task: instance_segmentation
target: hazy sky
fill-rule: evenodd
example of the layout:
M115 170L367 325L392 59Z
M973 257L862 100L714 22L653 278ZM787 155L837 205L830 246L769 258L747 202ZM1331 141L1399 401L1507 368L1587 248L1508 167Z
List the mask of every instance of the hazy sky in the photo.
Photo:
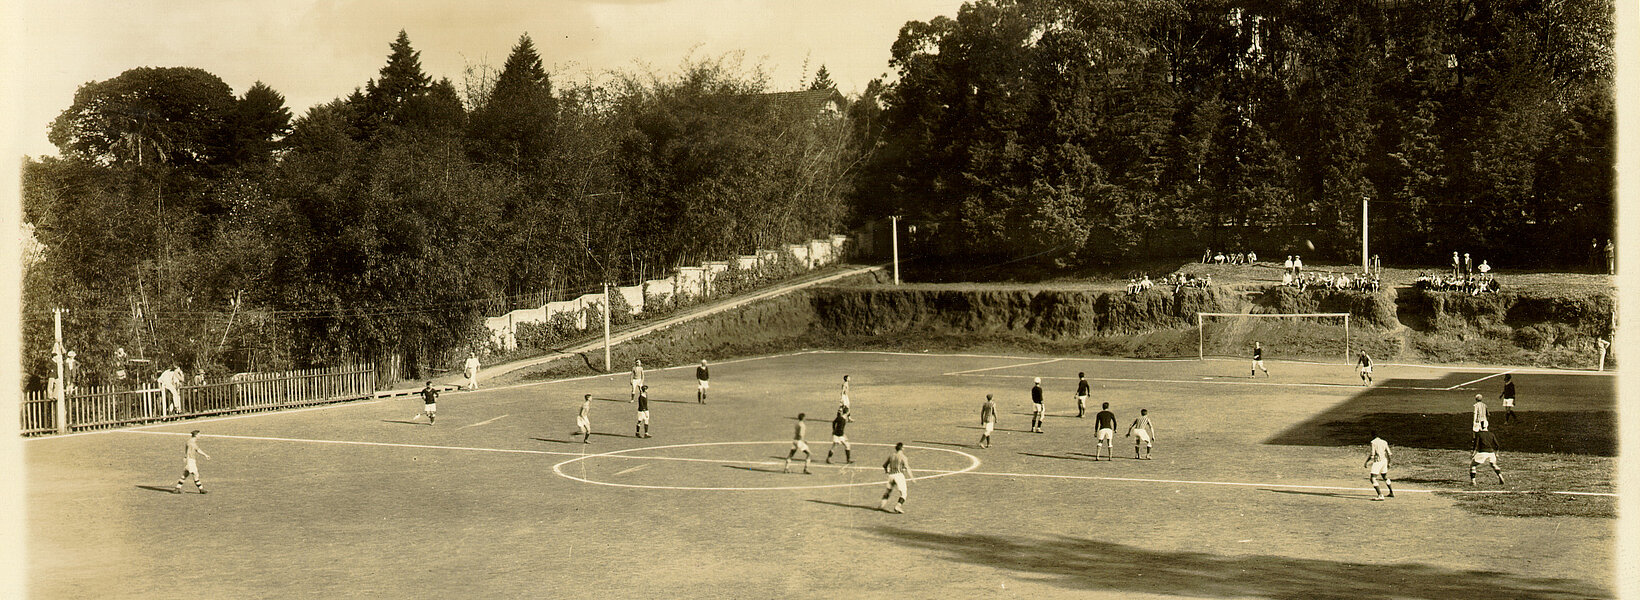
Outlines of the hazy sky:
M193 66L218 75L239 94L259 79L283 94L293 113L348 93L376 75L398 30L406 29L429 75L450 78L460 87L464 65L485 63L498 68L521 33L529 33L549 70L558 76L578 80L614 69L631 69L643 64L670 73L688 56L709 57L742 50L746 69L763 64L775 90L796 89L823 63L845 94L860 91L869 80L888 71L889 48L904 22L955 14L961 0L466 0L462 2L382 0L263 0L252 2L216 0L56 0L49 2L12 2L1 26L9 46L3 92L12 96L4 114L12 120L6 131L17 151L30 155L55 154L45 135L51 120L71 103L75 90L84 83L107 79L138 66Z

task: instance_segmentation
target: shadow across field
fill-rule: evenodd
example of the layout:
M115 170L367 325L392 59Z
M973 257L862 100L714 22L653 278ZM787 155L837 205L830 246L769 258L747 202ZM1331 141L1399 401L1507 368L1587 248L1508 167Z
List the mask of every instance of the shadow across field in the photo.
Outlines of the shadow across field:
M879 525L866 531L901 545L943 554L948 560L1008 570L1032 580L1062 588L1216 598L1262 597L1280 600L1345 599L1353 600L1400 599L1437 600L1478 597L1544 600L1611 597L1611 592L1586 582L1567 579L1523 577L1507 573L1449 569L1421 564L1370 564L1261 555L1222 556L1201 552L1156 551L1067 536L1042 539L980 534L946 534Z
M1490 422L1504 452L1560 453L1616 457L1615 391L1611 379L1597 376L1532 374L1518 377L1523 390L1516 411L1522 422L1503 425L1504 413L1498 395L1502 380L1495 378L1449 391L1389 389L1393 387L1452 387L1492 373L1453 373L1436 383L1395 381L1368 389L1331 408L1266 440L1265 444L1304 446L1365 446L1376 429L1392 446L1435 449L1469 449L1472 443L1471 412L1474 394L1481 393L1488 405Z

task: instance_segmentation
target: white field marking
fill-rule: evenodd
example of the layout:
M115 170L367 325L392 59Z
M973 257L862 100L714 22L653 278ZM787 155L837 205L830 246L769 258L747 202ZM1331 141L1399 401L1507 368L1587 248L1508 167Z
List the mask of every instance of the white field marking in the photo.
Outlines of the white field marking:
M545 455L571 456L575 458L554 465L554 471L566 478L601 485L655 489L734 491L831 488L883 484L877 481L863 483L808 486L734 488L630 485L587 480L564 474L559 467L578 461L593 458L696 462L769 466L783 462L767 460L757 461L655 456L631 456L626 453L648 450L719 445L788 444L790 441L710 442L634 448L597 454L516 449L503 449L415 444L208 434L202 433L200 437L353 445ZM1289 484L1182 480L1003 472L978 472L979 459L969 453L949 449L907 445L907 448L955 453L970 458L971 464L963 470L916 469L912 471L935 474L910 478L915 481L960 474L989 476L1118 481L1153 483L1357 491L1368 491L1372 488ZM1543 493L1566 495L1617 497L1617 493L1562 491L1539 492L1510 490L1435 490L1403 488L1399 491L1407 493L1500 494L1520 494ZM132 433L154 435L189 436L184 432L141 431L125 429L108 431L111 433ZM878 467L822 464L814 466L848 470L878 470ZM885 443L860 443L856 446L891 446Z
M579 461L594 458L618 457L627 452L689 447L732 445L777 444L782 445L791 443L787 441L759 441L695 443L620 450L602 454L585 455L555 464L552 471L563 477L585 483L615 487L650 489L702 491L757 491L817 489L885 485L882 480L855 483L792 486L748 487L667 486L653 485L624 484L586 479L565 473L563 467ZM969 458L971 463L961 471L912 469L913 474L919 471L934 474L911 477L907 480L925 480L970 472L980 465L979 458L965 452L949 449L907 445L906 448L953 453ZM883 443L856 443L857 446L891 446ZM657 457L632 457L637 458L661 458Z
M833 354L858 354L900 356L933 357L942 358L988 358L1022 360L1042 359L1042 356L1022 356L958 353L925 353L858 350L815 350L810 353ZM1136 358L1094 357L1060 357L1054 360L1072 360L1098 362L1181 362L1185 361L1196 362L1197 358L1156 358L1152 359Z
M24 438L25 441L29 441L114 433L131 432L157 427L214 422L279 414L287 414L353 406L358 406L378 403L388 399L377 398L369 400L345 401L316 406L283 410L278 409L231 415L172 421L128 427Z
M482 452L528 454L580 456L578 453L545 451L537 450L485 448L397 443L337 440L289 438L217 434L203 434L199 437L269 441L368 446L455 450ZM184 432L170 432L138 430L119 430L116 432L155 435L187 436L191 434Z
M521 383L497 387L488 387L474 392L510 390L545 385L608 378L630 381L630 371L624 371L601 374L589 375L560 379ZM799 356L823 352L818 350L807 350L787 353L733 359L710 363L711 366L780 358ZM656 368L645 368L645 373L696 368L698 363L690 364ZM390 390L395 392L404 390Z
M1468 385L1476 383L1502 375L1514 372L1512 368L1511 370L1493 374L1482 377L1454 385L1445 390L1453 390L1461 388Z
M246 418L270 416L345 407L366 405L408 398L410 396L379 396L369 400L345 401L316 406L282 410L278 409L230 415L156 423L137 426L43 436L27 437L23 441L32 441L134 431L158 427L216 422ZM584 376L558 380L525 383L499 387L492 387L472 392L507 390L526 387L626 375L622 373ZM816 349L796 352L728 360L712 364L730 364L760 360L798 356L821 352ZM657 371L691 368L696 364L653 369ZM400 391L404 390L384 390L377 393Z
M483 421L459 427L457 429L462 429L485 425L506 417L511 415L505 414Z
M1276 488L1334 490L1347 491L1373 491L1371 487L1358 487L1307 485L1278 483L1264 483L1180 480L1116 477L996 472L964 471L970 475L1013 477L1026 477L1154 483ZM1558 491L1539 492L1514 490L1444 490L1410 489L1402 487L1397 493L1437 493L1441 492L1459 494L1522 494L1541 493L1617 497L1617 493ZM955 472L924 469L932 472L951 473Z
M994 370L1037 365L1053 363L1062 360L1056 358L1031 362L990 367L943 373L942 375L950 376L955 375L962 375Z
M1245 381L1209 379L1193 380L1122 378L1098 377L1087 377L1089 381L1153 383L1170 383L1216 385L1246 385L1269 386L1344 388L1359 389L1366 387L1358 384L1307 383L1262 381L1249 380ZM1451 388L1375 385L1371 387L1383 389L1420 390L1429 391L1449 391ZM1025 375L964 374L960 376L1008 378L1031 378L1036 376ZM1075 380L1076 378L1065 376L1048 376L1041 379L1062 380Z
M622 475L645 468L649 466L654 463L645 463L647 464L642 464L619 471L614 473L612 476L618 476Z
M613 458L617 459L685 462L699 462L719 464L740 464L764 466L782 464L774 460L744 460L654 456L635 456L622 453L658 448L670 448L679 446L641 447L600 454L520 449L505 449L360 441L289 438L202 433L200 437L265 441L352 445L469 451L566 456L585 458ZM133 433L153 435L188 436L188 432L112 430L108 433ZM822 464L817 466L833 468L840 470L857 469L876 469L876 467ZM740 443L763 443L759 442L735 442Z

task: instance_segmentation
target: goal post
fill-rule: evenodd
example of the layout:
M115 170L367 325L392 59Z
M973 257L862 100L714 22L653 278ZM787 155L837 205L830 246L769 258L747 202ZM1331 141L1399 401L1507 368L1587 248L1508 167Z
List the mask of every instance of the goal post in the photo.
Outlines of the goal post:
M1350 313L1232 313L1196 312L1196 325L1198 332L1198 359L1203 360L1211 354L1246 355L1253 341L1262 341L1268 352L1287 353L1294 347L1301 353L1324 356L1337 352L1341 345L1341 358L1347 363L1351 361ZM1209 330L1215 323L1227 323L1225 327L1214 328L1212 349L1209 344L1210 338ZM1235 349L1227 352L1210 352L1221 348Z

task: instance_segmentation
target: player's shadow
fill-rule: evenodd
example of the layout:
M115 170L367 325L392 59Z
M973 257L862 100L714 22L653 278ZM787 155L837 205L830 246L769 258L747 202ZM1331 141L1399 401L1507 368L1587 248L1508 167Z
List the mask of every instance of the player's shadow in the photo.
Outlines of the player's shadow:
M1613 592L1583 580L1549 577L1530 577L1497 571L1460 569L1408 562L1373 563L1252 554L1224 556L1205 552L1154 550L1064 535L1044 537L970 533L945 533L880 525L862 529L884 540L957 563L1006 571L1017 577L1067 590L1118 596L1127 593L1200 598L1268 598L1278 600L1441 600L1477 597L1546 600L1611 597Z
M1123 459L1132 460L1140 460L1134 457L1123 455L1119 453L1115 453L1108 455L1074 452L1070 452L1067 454L1083 457L1089 457L1090 459L1103 457L1104 458L1113 458L1120 455Z
M1355 494L1335 492L1304 491L1294 490L1271 489L1267 488L1262 490L1263 491L1281 494L1300 495L1330 497L1340 498L1354 500L1365 500L1370 501L1372 496L1364 494Z
M136 488L146 490L167 493L167 494L174 493L175 487L156 486L148 485L137 485Z
M1029 433L1034 433L1028 430L1011 429L996 427L993 431L1002 432ZM975 430L983 430L983 427L975 426L959 426L959 428Z
M938 445L965 448L973 448L977 447L976 444L957 443L932 441L913 441L912 444L923 444Z
M1093 459L1083 458L1072 456L1024 452L1020 452L1019 454L1027 456L1065 460L1080 461L1090 461Z
M788 473L776 468L764 468L741 465L720 465L726 468L736 469L751 472L759 472L781 474L788 474L793 473L802 474L802 471L793 471Z
M1472 402L1478 383L1453 391L1392 389L1396 387L1443 388L1457 386L1494 373L1483 372L1452 373L1439 381L1396 381L1368 389L1266 440L1265 444L1304 446L1365 446L1375 430L1393 446L1434 449L1470 449L1472 442ZM1541 395L1523 396L1517 411L1523 422L1507 424L1493 388L1482 394L1488 404L1491 429L1497 436L1503 452L1559 453L1616 457L1617 442L1615 395L1610 378L1581 375L1534 374L1529 377L1531 389L1542 390Z
M841 507L868 510L874 512L882 512L876 505L867 505L853 504L813 499L809 499L808 502Z
M402 424L411 425L421 425L422 423L417 421L405 420L382 419L381 422L388 423Z
M557 443L563 444L574 443L574 442L566 440L562 440L545 438L533 437L532 439L537 441ZM578 433L574 436L578 436L581 434Z

